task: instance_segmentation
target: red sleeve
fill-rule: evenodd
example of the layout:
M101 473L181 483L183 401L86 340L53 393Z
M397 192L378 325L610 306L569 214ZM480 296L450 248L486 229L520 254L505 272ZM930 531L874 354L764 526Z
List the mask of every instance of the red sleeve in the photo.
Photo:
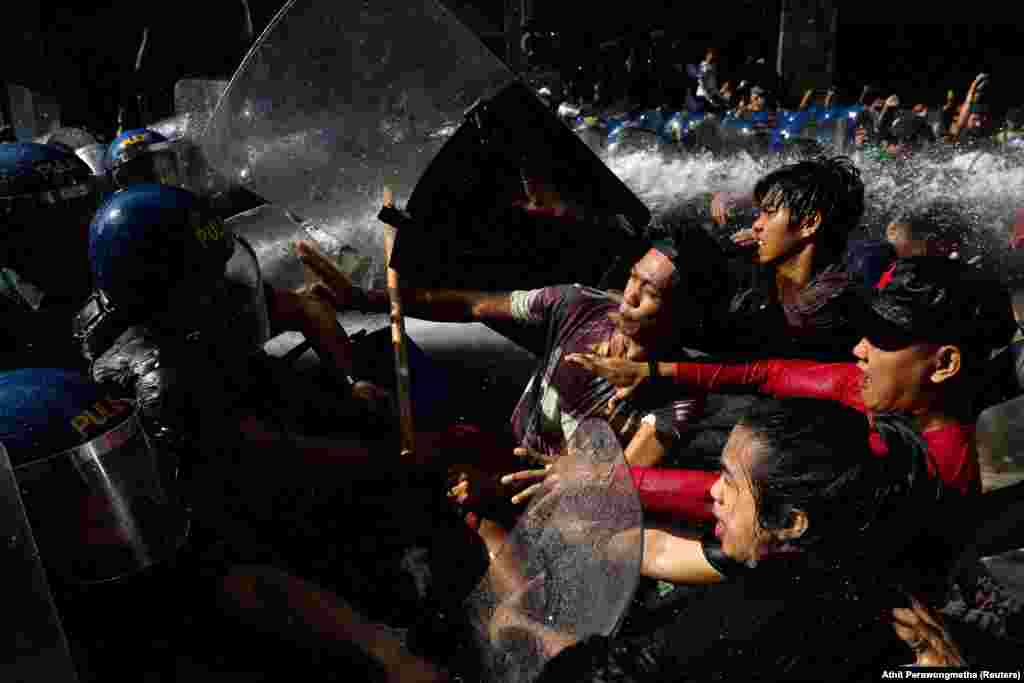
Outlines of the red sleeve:
M825 363L801 360L762 360L735 364L683 362L675 363L674 378L677 383L702 389L710 393L741 393L747 391L755 391L777 397L801 397L837 401L865 413L861 395L862 373L855 363Z
M712 522L710 490L719 477L718 472L669 468L643 467L631 467L630 471L644 512L664 514L694 522Z
M875 286L876 290L882 290L891 283L896 265L895 262L889 269L884 272Z
M981 482L980 469L976 450L973 446L975 429L971 426L955 424L940 429L923 432L922 436L928 447L934 469L944 483L965 495L976 495L981 493Z

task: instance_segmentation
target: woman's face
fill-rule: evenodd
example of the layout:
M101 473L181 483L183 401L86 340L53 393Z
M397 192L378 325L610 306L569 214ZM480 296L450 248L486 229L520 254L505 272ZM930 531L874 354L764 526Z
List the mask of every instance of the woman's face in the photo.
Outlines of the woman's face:
M710 491L713 502L712 510L716 520L714 532L721 543L723 552L737 561L746 562L758 559L770 539L768 533L761 529L758 519L757 508L750 472L758 446L753 430L738 424L731 433L721 457L721 475Z

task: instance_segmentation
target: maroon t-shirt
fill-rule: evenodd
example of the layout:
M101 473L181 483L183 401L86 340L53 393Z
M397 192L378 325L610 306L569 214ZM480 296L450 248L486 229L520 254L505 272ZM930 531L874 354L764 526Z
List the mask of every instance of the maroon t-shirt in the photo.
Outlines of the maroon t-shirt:
M615 323L608 317L620 305L605 292L577 285L563 285L512 293L513 316L520 324L541 326L548 332L545 353L512 415L511 426L517 442L549 456L559 455L565 442L581 421L590 417L606 417L625 447L643 421L652 422L660 433L672 439L679 438L686 424L703 412L704 392L680 392L678 387L667 387L663 392L653 392L640 403L622 402L613 415L606 414L609 401L614 396L615 388L606 380L577 365L562 362L567 353L591 353L593 345L607 341L615 330ZM534 387L540 381L540 391Z

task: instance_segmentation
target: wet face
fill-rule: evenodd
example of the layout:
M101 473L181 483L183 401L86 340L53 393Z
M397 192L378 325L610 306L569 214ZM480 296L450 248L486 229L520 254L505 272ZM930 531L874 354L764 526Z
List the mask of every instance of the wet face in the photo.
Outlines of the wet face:
M865 337L854 349L854 355L859 359L857 364L863 373L862 396L866 410L873 413L892 412L915 414L930 408L934 400L935 384L934 380L938 367L936 345L923 343L892 351L882 350Z
M794 223L789 207L782 206L779 198L770 193L763 198L759 210L759 214L752 227L757 246L756 259L758 263L767 264L783 262L809 244L817 225Z
M906 258L917 256L924 255L923 245L912 238L912 229L907 223L893 222L886 228L886 238L894 247L899 258Z
M750 474L759 446L753 431L742 424L734 427L721 456L721 475L711 489L710 494L713 500L712 510L716 520L714 532L721 543L723 552L737 561L746 562L758 559L771 541L770 535L762 529L758 521L757 506Z
M671 299L672 289L672 276L676 268L666 255L652 248L633 266L624 293L620 309L619 329L625 335L644 345L650 344L660 336L670 333L673 327Z

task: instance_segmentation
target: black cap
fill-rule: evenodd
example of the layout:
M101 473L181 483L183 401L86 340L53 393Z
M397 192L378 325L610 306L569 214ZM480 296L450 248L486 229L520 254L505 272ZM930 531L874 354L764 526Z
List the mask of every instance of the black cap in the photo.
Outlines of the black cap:
M918 343L957 344L964 350L986 355L992 351L1009 344L1017 329L1008 292L995 280L955 260L941 257L927 256L898 260L891 281L885 288L870 295L864 310L860 328L863 334L875 347L890 351L902 349Z

